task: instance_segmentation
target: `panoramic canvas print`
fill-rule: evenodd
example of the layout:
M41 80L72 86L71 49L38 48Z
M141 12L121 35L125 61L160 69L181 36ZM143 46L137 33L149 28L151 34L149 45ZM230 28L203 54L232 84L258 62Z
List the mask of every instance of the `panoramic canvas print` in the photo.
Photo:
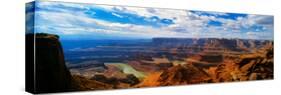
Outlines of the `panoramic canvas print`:
M159 87L197 84L216 83L235 82L257 80L271 80L274 78L273 61L273 35L274 17L269 15L264 15L237 13L231 13L173 9L123 6L58 2L44 1L37 1L26 4L26 91L33 93L46 93L72 91L85 91L106 90L130 88Z

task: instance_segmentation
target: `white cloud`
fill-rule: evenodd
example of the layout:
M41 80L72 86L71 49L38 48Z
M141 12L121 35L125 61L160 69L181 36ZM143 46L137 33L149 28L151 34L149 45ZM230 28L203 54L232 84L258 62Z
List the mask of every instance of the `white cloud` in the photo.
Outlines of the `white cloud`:
M238 17L237 20L218 18L214 17L217 15L228 15L224 13L213 12L209 12L210 16L202 15L185 10L158 9L147 8L111 6L103 5L91 6L89 5L85 6L83 5L63 3L63 6L71 7L76 8L87 10L91 7L99 8L101 7L106 10L115 11L111 14L121 18L125 17L117 13L120 12L124 12L146 17L149 18L155 16L159 17L161 19L165 18L174 20L172 21L175 23L164 27L158 27L139 25L109 22L109 21L95 19L88 16L83 12L76 12L69 10L60 8L56 8L53 10L59 10L59 12L45 11L40 11L36 12L37 17L42 19L39 19L43 22L41 24L36 24L37 31L47 30L50 32L68 35L81 34L102 33L105 35L111 35L111 34L123 36L138 37L150 38L153 37L206 37L214 37L219 38L223 37L230 38L247 38L248 35L251 38L258 38L262 37L270 39L272 36L273 27L272 23L268 22L268 16L264 16L250 15L246 17ZM262 30L269 30L267 31L261 31L261 33L257 33L250 31L243 33L241 31L241 27L248 28L256 24L260 24L264 26ZM218 21L222 23L222 27L211 26L207 26L210 20ZM53 6L49 3L42 3L40 6L43 8L50 8L46 6ZM95 15L95 12L92 12L92 15ZM45 25L46 22L49 25Z

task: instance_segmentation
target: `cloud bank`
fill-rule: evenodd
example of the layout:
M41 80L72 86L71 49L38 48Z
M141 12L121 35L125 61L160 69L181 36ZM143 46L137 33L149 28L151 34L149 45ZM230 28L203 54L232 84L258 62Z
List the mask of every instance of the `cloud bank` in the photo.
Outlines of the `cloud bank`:
M208 12L201 11L181 10L168 9L150 8L131 7L102 5L84 4L63 3L57 2L36 2L35 11L34 15L36 19L34 29L37 32L52 33L60 35L64 39L141 39L159 37L168 37L191 38L230 38L253 39L262 39L273 40L273 16L261 15L244 14L230 13Z

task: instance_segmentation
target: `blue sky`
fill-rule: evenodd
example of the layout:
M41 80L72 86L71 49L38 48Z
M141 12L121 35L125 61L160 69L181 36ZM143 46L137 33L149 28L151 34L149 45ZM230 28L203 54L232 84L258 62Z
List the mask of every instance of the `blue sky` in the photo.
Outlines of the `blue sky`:
M35 21L34 28L35 32L40 32L56 34L60 35L62 39L141 39L159 37L195 38L230 38L253 39L266 39L273 40L273 16L230 13L212 12L167 9L151 8L128 7L122 6L97 5L89 4L79 4L55 2L49 2L36 2L35 7L35 13L31 11L33 8L27 5L27 22L31 20L28 16L35 15ZM26 28L28 30L33 28ZM26 25L32 25L31 23Z

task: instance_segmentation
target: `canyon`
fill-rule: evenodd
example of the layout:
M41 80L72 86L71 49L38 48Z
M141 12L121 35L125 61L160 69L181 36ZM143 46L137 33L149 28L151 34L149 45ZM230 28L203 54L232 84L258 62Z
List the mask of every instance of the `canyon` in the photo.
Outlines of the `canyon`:
M228 82L258 80L274 79L273 60L273 41L267 40L239 39L202 38L197 39L193 38L154 38L150 41L146 41L138 43L123 43L107 44L92 46L89 48L65 48L66 43L60 41L58 35L46 34L36 34L35 38L36 58L36 71L35 76L36 92L60 92L64 91L97 90L132 88L168 86L195 84ZM27 36L30 42L34 36L34 35ZM85 57L85 55L97 56L101 57ZM28 66L32 67L30 61ZM27 45L28 46L32 46L32 43ZM80 55L77 57L73 55ZM78 54L84 54L83 56Z

